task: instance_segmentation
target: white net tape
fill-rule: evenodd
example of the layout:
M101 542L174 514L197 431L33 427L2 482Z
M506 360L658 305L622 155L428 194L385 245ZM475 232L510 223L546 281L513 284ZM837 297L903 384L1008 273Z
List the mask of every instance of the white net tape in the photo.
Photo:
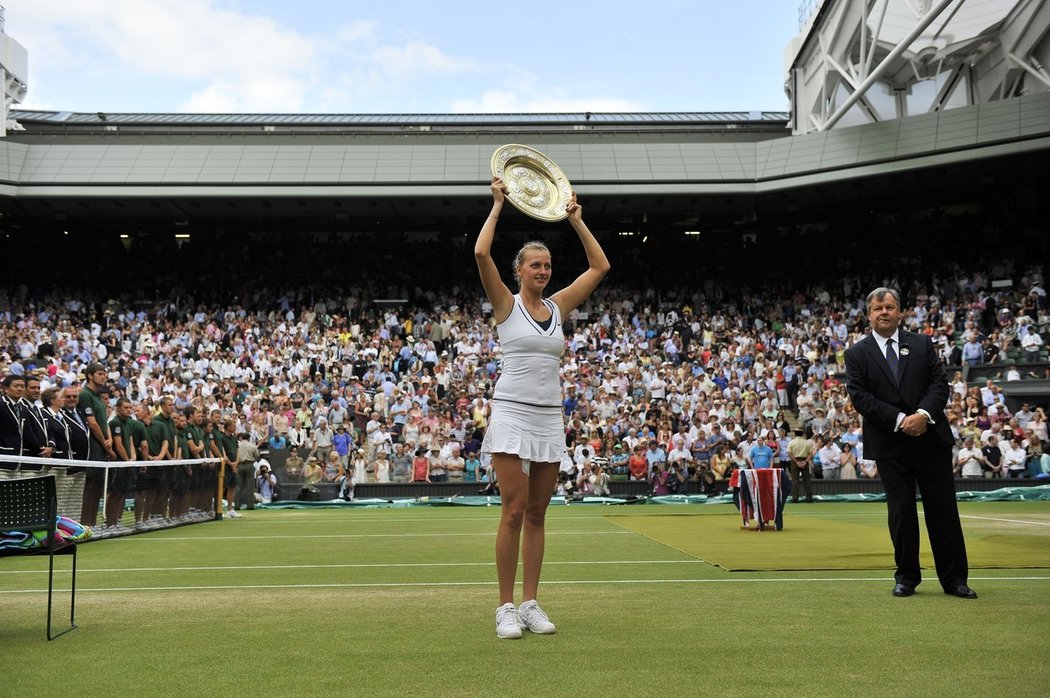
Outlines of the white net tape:
M93 529L95 537L106 537L215 519L217 512L221 512L220 477L223 481L223 493L232 492L237 478L230 467L223 469L216 458L157 461L107 462L99 461L0 455L0 479L55 475L58 496L58 513ZM254 491L254 482L246 484Z

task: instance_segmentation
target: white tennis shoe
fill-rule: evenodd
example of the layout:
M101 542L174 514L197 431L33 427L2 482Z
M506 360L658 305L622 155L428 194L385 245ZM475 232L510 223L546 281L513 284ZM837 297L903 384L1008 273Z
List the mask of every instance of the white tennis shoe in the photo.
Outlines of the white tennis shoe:
M519 608L517 613L520 627L536 634L552 634L556 632L556 627L549 619L547 615L539 606L535 600L531 600L522 604Z
M502 639L518 639L522 637L522 632L519 623L518 614L513 603L509 602L496 610L496 626L497 636Z

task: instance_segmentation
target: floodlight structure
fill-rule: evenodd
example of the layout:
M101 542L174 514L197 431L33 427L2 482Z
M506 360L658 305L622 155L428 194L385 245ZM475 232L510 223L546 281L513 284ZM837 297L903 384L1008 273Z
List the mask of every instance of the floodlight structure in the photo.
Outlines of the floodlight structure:
M791 126L794 134L829 130L834 127L880 122L964 106L983 104L1050 90L1050 0L825 0L821 3L807 0L800 9L801 32L788 46L784 55L787 69L786 90L791 100Z
M8 130L22 130L16 121L9 120L9 112L13 105L21 103L25 99L27 92L28 62L28 53L23 46L6 34L3 10L0 6L0 77L3 81L4 89L2 112L0 116L0 137L6 136Z

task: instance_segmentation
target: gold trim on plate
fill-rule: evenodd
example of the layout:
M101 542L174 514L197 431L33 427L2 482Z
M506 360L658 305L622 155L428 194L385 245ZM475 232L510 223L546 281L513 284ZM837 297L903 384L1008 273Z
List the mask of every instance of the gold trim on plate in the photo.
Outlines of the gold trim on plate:
M554 222L567 218L566 206L571 200L572 190L570 182L560 167L544 154L532 147L519 144L507 144L496 149L492 156L491 163L492 175L501 178L506 186L506 199L516 208L530 217L543 221Z

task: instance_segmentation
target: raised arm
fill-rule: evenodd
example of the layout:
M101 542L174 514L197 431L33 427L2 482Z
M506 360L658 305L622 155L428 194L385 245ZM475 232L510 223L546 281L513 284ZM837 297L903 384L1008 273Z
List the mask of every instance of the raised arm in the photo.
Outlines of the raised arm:
M494 177L490 186L493 197L493 206L480 231L475 246L475 258L479 271L480 278L487 297L493 307L493 314L497 324L508 317L513 307L513 294L504 283L492 258L491 251L497 221L503 206L505 187L501 179Z
M570 285L551 296L551 300L557 303L563 317L587 299L610 269L610 264L600 245L583 220L582 207L578 202L574 191L571 200L566 207L570 223L577 234L584 248L588 263L588 269L578 276Z

